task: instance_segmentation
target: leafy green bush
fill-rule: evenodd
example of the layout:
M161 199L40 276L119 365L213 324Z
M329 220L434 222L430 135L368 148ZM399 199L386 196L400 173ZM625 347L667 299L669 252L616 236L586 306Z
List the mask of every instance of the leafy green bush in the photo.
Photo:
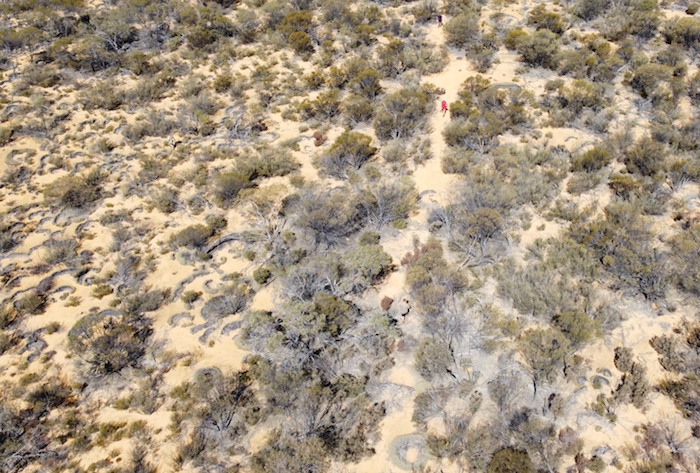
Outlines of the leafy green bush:
M664 35L667 41L667 42L680 44L688 48L696 48L700 47L700 18L691 17L693 18L684 17L670 22L669 23L664 31Z
M250 175L235 171L218 174L214 179L212 193L218 205L222 207L228 207L242 190L252 187L254 185L250 180Z
M317 162L323 173L334 177L347 179L350 171L359 169L370 159L376 154L377 149L370 145L371 141L370 137L359 132L345 131L338 137L330 148L321 155Z
M290 35L288 41L290 46L295 52L303 57L307 57L309 55L314 52L315 48L311 39L307 33L297 31Z
M432 99L428 93L419 89L409 89L405 88L387 96L380 104L374 120L374 127L377 137L382 140L410 137L424 128L427 122L428 115L432 109Z
M611 163L613 157L611 151L605 147L595 146L594 147L582 153L577 155L572 158L572 171L576 172L579 171L593 172L601 169Z
M461 48L465 47L476 40L480 34L479 21L479 17L472 14L462 13L447 21L444 27L447 43L455 47Z
M558 65L557 57L559 53L559 45L557 35L549 30L543 29L530 34L520 35L515 42L515 48L521 57L521 60L531 66L553 69Z
M547 10L544 4L539 4L529 12L527 22L528 26L532 26L538 29L546 29L560 36L566 29L566 25L562 19L560 14L553 12Z
M253 273L253 279L259 284L263 285L267 283L271 277L272 273L269 268L265 266L258 267Z

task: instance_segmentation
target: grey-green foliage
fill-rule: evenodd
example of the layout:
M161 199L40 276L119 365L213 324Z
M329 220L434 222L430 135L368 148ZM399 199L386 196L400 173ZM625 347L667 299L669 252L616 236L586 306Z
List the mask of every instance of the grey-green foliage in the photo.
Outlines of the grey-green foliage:
M119 372L124 368L136 366L146 351L146 342L152 332L151 321L142 314L138 313L133 315L119 315L115 316L98 314L88 315L81 318L69 332L67 340L70 350L86 362L92 373L101 376Z
M455 377L454 371L456 370L454 356L450 348L444 341L430 337L422 340L415 354L415 364L417 372L429 381L438 378L446 376Z
M518 349L523 361L523 366L531 374L535 396L542 382L553 382L558 376L571 352L570 343L562 332L556 329L528 329L518 338Z
M501 236L505 229L508 213L516 201L516 195L513 187L494 173L475 173L463 181L455 194L454 202L443 208L436 209L429 217L429 222L438 226L446 235L451 247L466 255L468 259L482 260L490 256L487 244Z
M357 200L361 215L368 225L374 228L379 229L397 219L405 219L416 208L419 197L412 180L408 177L403 177L398 179L371 181L364 183L362 187L357 190Z
M462 48L466 47L478 39L480 33L479 20L479 16L472 13L461 13L447 21L444 28L447 42L450 45L458 48Z
M311 300L318 291L326 291L338 296L344 297L350 294L358 294L377 283L393 269L391 256L384 251L380 245L373 244L359 246L342 253L330 253L322 257L317 257L303 262L288 269L282 280L282 291L288 298L303 301Z
M433 110L432 98L428 93L420 89L409 89L405 88L385 97L380 104L375 116L374 123L375 132L378 138L384 140L399 138L408 138L423 130L427 123L428 114Z
M645 219L633 205L626 203L614 203L605 208L605 216L588 224L584 223L572 226L571 235L574 240L592 249L602 263L603 267L627 286L639 292L650 300L663 299L669 280L667 265L667 256L654 245L653 235Z
M296 216L295 223L298 227L307 232L316 245L322 244L328 246L336 245L356 231L359 227L359 215L356 207L346 188L327 191L310 189L303 190L294 203Z
M322 153L317 162L320 167L322 172L333 177L347 179L351 171L355 171L359 169L370 159L375 155L377 149L371 145L371 137L357 132L346 131L340 135L329 149Z

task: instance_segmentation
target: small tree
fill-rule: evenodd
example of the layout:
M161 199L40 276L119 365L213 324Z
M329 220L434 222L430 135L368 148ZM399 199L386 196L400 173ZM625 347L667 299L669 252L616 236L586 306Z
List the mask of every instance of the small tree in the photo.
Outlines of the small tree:
M96 314L82 317L69 332L68 337L69 348L87 363L93 373L100 376L116 373L127 367L133 367L137 365L144 354L146 349L146 343L152 332L151 321L142 314L128 315L108 315Z
M570 343L562 332L556 329L529 329L518 339L518 349L523 360L524 367L531 373L534 394L536 397L538 386L544 381L553 381L557 375L557 371L564 366L570 351Z
M377 149L370 145L371 141L370 137L361 133L356 132L346 131L339 136L333 144L320 158L318 162L324 172L329 175L334 177L347 179L349 171L358 169L376 153Z

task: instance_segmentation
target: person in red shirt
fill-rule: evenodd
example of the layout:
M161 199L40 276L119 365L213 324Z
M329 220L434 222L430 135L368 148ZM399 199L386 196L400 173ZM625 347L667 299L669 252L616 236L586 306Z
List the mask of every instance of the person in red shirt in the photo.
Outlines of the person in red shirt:
M443 116L445 115L448 110L447 105L447 103L444 99L441 103L441 111L443 112Z

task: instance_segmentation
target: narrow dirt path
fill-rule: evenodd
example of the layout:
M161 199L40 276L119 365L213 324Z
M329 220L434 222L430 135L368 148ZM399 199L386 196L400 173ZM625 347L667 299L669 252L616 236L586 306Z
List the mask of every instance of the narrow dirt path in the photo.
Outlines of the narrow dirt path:
M416 168L414 178L419 193L427 191L435 191L424 195L424 199L429 199L440 205L448 203L452 188L456 180L454 175L445 174L442 170L442 157L447 148L443 138L443 132L450 119L449 113L443 114L440 110L440 101L445 100L449 104L457 100L460 86L466 78L477 73L463 56L459 56L450 50L448 65L444 70L436 74L424 76L422 83L430 83L445 90L445 94L439 97L435 104L435 110L430 121L432 132L430 133L432 158ZM444 44L443 30L433 25L427 37L439 46Z

